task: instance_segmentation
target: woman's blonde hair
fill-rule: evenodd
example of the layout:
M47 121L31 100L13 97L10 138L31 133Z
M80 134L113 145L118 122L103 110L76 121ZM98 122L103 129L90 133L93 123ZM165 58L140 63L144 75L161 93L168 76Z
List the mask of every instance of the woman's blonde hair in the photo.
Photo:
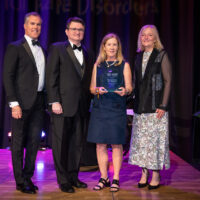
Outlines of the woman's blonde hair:
M121 64L124 59L122 53L122 47L121 42L118 36L114 33L110 33L106 35L105 35L101 43L99 51L99 54L97 58L96 63L98 65L102 62L104 62L107 58L106 52L105 52L104 48L106 43L109 39L114 38L117 40L118 45L118 49L116 58L118 62L114 65L116 66Z
M142 27L138 35L137 49L137 53L138 52L144 51L144 48L141 41L141 37L143 30L148 29L146 28L151 28L155 37L156 40L154 44L154 48L158 49L159 51L163 49L164 48L160 40L159 34L157 29L155 25L146 25Z

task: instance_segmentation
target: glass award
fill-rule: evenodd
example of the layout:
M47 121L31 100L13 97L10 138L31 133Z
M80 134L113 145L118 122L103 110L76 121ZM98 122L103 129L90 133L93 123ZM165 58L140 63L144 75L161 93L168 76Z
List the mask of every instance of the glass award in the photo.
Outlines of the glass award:
M107 71L102 78L101 82L103 87L109 92L112 92L116 90L120 87L122 86L122 82L123 82L122 78L119 73L117 69L108 69Z

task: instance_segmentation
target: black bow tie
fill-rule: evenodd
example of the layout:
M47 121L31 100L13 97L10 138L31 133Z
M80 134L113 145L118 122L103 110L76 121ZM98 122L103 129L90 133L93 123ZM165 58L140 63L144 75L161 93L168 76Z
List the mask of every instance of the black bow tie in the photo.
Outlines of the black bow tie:
M80 45L79 47L73 44L73 50L79 49L77 50L81 51L82 49L82 47Z
M37 40L32 40L32 45L35 46L35 45L40 46L40 42Z

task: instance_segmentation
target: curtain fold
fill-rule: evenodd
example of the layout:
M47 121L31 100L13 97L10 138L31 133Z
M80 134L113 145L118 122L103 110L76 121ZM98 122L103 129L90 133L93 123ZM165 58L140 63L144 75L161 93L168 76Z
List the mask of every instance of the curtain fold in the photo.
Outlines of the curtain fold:
M200 30L200 18L198 13L200 6L197 0L188 1L184 0L122 0L37 0L33 1L19 0L3 0L0 5L0 36L1 40L0 45L0 136L0 148L5 148L8 144L7 132L10 130L10 111L6 104L2 82L3 60L4 55L7 44L24 36L23 26L24 20L24 15L28 12L35 11L39 12L43 20L40 41L43 46L48 50L49 45L54 42L66 40L65 29L65 24L68 17L77 16L83 18L86 23L85 39L83 43L97 56L100 43L104 35L110 32L114 32L118 34L122 42L123 52L126 59L130 64L133 69L134 59L136 53L138 32L143 25L148 24L155 24L159 31L162 42L169 55L173 68L173 87L171 101L172 113L171 111L170 142L171 148L183 158L187 160L191 160L191 152L193 148L192 120L194 93L198 93L200 88L200 80L194 72L200 71L196 69L200 67L193 62L199 63L199 59L194 60L194 55L198 56L194 49L198 49L198 43L194 40L199 38L195 32Z

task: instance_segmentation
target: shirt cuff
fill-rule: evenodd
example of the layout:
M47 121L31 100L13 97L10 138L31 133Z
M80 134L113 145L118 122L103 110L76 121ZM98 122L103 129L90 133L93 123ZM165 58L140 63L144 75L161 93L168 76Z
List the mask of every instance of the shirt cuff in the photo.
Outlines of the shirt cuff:
M9 107L12 108L19 105L20 104L16 101L12 102L9 102Z
M51 105L55 103L61 103L59 102L53 102L48 104Z

